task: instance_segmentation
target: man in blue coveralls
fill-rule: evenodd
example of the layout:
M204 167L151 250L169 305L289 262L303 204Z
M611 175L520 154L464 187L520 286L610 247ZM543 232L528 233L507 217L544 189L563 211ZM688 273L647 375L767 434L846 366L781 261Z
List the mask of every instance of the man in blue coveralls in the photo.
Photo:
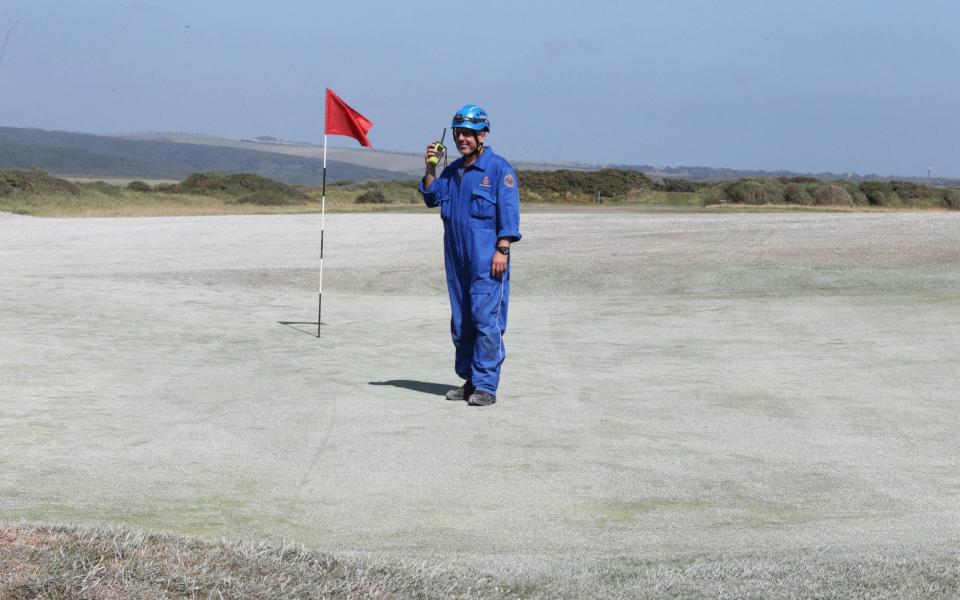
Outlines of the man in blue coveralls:
M425 155L426 170L419 189L428 208L439 206L444 228L444 254L447 283L451 306L451 331L455 350L455 371L466 383L446 394L448 400L466 400L470 406L487 406L495 403L501 368L505 353L502 337L506 329L509 293L509 258L511 243L520 241L518 180L512 165L483 144L491 125L486 112L479 106L468 104L456 112L452 124L453 137L461 156L436 176L436 162L429 159L438 156L437 144L430 144Z

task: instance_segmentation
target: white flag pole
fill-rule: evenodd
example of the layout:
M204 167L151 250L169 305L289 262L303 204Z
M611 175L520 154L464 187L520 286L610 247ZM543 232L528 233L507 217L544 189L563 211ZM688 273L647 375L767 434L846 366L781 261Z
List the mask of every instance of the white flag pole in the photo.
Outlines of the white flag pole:
M322 294L323 272L323 260L325 213L325 193L327 161L327 135L326 132L324 136L323 153L322 197L321 220L321 234L320 257L319 291L318 300L318 325L317 337L320 338L320 333L322 309Z

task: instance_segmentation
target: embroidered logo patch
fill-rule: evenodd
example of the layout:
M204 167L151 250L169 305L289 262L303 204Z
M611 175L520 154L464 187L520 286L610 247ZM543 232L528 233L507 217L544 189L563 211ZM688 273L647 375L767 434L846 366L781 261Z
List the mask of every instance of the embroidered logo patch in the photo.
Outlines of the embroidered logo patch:
M488 176L484 176L482 180L481 185L483 187L490 187L490 180Z
M515 180L513 174L509 174L505 176L504 181L504 185L509 188L513 188L515 185Z

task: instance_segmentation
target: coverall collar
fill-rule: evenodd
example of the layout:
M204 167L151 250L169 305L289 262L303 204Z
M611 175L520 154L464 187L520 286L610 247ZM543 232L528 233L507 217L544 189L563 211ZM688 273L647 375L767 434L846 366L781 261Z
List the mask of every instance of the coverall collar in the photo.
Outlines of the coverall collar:
M483 151L475 162L471 165L464 168L470 169L474 168L482 171L486 171L492 156L492 148L485 145ZM464 159L461 156L461 161Z

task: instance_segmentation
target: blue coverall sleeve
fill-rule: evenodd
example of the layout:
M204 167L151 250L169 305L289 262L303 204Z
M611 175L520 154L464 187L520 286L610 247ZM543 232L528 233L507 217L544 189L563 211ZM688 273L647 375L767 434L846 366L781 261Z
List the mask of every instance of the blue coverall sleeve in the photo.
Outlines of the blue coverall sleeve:
M511 167L505 166L500 173L500 179L498 184L497 221L497 239L509 239L514 243L522 238L519 229L519 219L520 215L519 204L519 181L515 172Z
M417 188L424 200L426 206L432 208L438 206L446 196L445 179L438 175L428 188L424 188L424 181L422 177Z

